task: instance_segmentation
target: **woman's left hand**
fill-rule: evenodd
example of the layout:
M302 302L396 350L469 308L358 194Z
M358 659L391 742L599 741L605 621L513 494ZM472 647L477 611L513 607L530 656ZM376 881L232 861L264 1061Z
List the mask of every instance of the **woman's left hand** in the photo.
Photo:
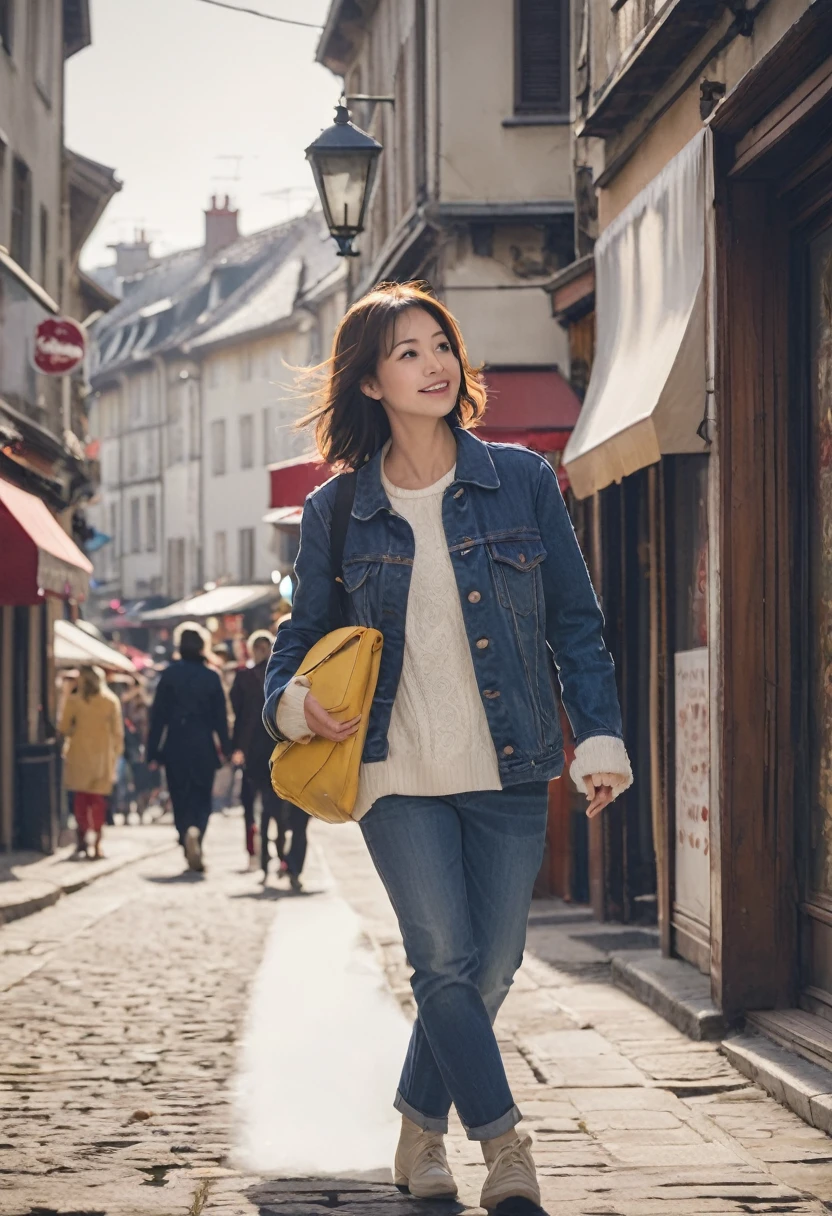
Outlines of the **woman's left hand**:
M613 788L616 783L616 774L603 773L584 777L584 781L587 793L589 804L586 810L587 817L591 819L597 815L614 800Z

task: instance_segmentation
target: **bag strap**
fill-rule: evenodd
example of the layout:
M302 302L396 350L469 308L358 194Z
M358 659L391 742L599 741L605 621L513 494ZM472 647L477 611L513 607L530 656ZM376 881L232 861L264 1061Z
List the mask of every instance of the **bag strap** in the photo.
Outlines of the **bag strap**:
M332 620L343 625L347 623L348 596L343 584L342 569L345 541L356 490L356 472L340 474L337 482L330 537L331 565L333 583L332 588L330 616Z

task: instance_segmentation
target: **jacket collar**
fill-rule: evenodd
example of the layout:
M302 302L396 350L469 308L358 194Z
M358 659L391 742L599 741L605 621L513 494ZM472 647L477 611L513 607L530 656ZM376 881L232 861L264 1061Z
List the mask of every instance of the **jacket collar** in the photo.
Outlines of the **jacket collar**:
M493 460L486 444L469 431L455 426L453 430L457 445L457 458L455 484L460 482L476 485L485 489L499 489L500 483ZM381 479L382 448L357 472L355 497L351 515L357 519L368 520L383 509L392 509Z

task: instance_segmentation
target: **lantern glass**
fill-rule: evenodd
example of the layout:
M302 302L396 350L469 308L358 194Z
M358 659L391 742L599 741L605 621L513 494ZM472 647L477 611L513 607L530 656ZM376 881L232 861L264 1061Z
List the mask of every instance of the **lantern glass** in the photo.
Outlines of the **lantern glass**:
M313 167L328 227L334 233L345 235L354 235L362 229L364 217L379 158L373 149L368 153L338 151L317 153Z

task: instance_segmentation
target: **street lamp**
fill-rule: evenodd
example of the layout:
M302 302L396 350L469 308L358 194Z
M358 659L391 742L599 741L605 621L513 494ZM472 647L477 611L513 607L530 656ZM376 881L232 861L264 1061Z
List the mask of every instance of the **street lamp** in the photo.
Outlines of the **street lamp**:
M353 239L364 230L364 220L377 174L382 145L351 122L348 109L340 104L336 109L335 124L323 132L305 151L310 164L328 228L338 245L338 256L360 256L352 247Z

